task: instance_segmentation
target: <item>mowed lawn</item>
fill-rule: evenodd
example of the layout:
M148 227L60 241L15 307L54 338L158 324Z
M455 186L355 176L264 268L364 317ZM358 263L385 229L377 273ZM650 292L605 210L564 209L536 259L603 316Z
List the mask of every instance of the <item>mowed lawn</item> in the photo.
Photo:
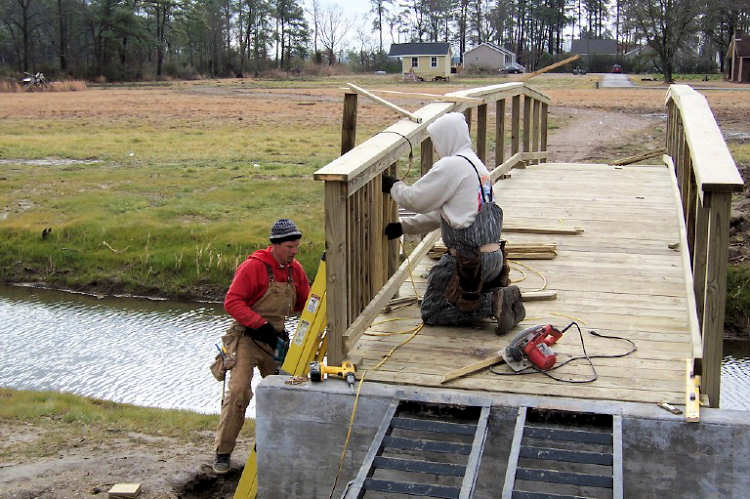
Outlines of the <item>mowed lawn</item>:
M132 292L174 297L220 299L238 263L255 249L266 246L269 225L278 217L292 217L305 234L299 257L312 279L324 247L323 184L312 179L312 173L339 155L343 88L351 80L368 88L437 93L512 81L516 78L462 78L449 83L405 84L393 76L351 76L302 81L214 80L148 85L94 87L78 92L0 93L0 271L5 281L42 281L51 285L104 292ZM532 85L551 96L554 105L646 110L663 110L664 90L593 90L597 76L546 75L534 79ZM358 143L400 118L393 111L360 97L358 112ZM385 94L387 98L413 111L430 99Z

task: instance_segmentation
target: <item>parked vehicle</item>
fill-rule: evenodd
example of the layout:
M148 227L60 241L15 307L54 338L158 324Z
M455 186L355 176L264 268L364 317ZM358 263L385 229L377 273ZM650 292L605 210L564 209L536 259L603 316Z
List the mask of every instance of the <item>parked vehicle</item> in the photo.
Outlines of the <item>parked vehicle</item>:
M613 64L611 72L614 73L622 73L622 66L619 64Z
M573 74L576 75L584 75L586 74L586 70L583 67L579 66L575 66L572 71Z
M525 72L525 67L520 64L516 63L513 63L506 65L499 70L500 72L510 74L517 74Z

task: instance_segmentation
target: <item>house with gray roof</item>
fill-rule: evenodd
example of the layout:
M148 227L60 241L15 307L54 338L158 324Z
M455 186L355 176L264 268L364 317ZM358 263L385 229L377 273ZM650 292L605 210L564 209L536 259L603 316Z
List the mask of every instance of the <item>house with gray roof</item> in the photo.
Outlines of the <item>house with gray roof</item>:
M400 58L402 62L402 72L406 78L421 80L430 80L449 79L451 70L451 49L449 43L435 42L418 42L414 43L395 43L390 46L389 57Z
M464 54L463 59L464 67L468 68L472 66L485 69L496 71L516 62L516 54L513 52L500 46L488 42L484 42L479 45L468 50Z

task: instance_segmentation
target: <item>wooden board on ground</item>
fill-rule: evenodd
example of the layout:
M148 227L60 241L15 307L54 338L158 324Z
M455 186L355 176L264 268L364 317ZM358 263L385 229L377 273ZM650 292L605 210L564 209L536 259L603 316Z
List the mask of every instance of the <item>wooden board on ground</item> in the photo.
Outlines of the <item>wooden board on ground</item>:
M141 483L117 483L112 486L108 492L108 498L135 498L140 494L141 490Z

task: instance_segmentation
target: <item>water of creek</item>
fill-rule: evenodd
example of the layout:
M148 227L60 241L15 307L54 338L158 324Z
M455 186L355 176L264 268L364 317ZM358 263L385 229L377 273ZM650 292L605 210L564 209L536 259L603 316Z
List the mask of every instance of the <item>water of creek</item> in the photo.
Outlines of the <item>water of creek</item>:
M219 304L201 304L126 298L104 298L25 287L0 287L0 387L30 390L50 390L145 406L190 410L202 413L219 413L221 384L211 377L208 367L216 352L214 345L232 321ZM724 347L724 359L722 371L721 408L750 410L750 342L726 341ZM297 322L290 320L286 329L293 330ZM254 417L254 406L252 402L247 416ZM261 377L255 376L253 382L257 383Z

